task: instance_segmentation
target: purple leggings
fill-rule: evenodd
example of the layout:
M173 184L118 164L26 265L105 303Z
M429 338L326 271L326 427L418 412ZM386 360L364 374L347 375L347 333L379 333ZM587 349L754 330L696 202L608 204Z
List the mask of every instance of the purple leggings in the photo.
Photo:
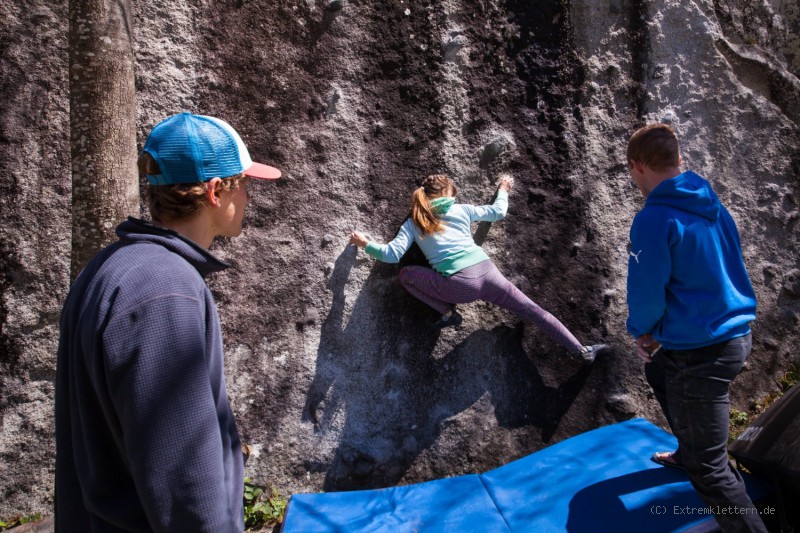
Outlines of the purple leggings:
M451 310L453 304L471 303L477 300L483 300L515 313L532 322L553 340L571 351L579 351L583 346L559 320L532 301L501 274L491 260L485 260L447 277L427 267L409 266L402 268L399 274L399 280L403 287L415 297L443 314Z

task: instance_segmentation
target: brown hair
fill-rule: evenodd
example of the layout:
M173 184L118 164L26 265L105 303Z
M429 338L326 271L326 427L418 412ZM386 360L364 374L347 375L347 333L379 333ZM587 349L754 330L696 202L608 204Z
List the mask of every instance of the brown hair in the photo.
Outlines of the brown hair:
M443 225L438 216L433 210L430 204L430 199L444 195L450 190L454 196L457 192L457 188L451 179L445 175L430 175L425 179L420 187L416 189L412 195L411 218L424 235L432 234L444 230Z
M199 212L201 208L209 204L206 195L208 182L196 182L192 183L163 185L156 185L148 184L146 195L152 220L159 222L181 220L193 217ZM160 175L160 169L154 159L148 153L143 153L137 161L140 174ZM247 178L243 173L223 178L221 188L227 191L238 189Z
M632 161L640 162L655 171L660 171L680 165L680 158L678 141L674 131L669 125L656 123L648 125L636 131L629 140L627 151L628 165Z

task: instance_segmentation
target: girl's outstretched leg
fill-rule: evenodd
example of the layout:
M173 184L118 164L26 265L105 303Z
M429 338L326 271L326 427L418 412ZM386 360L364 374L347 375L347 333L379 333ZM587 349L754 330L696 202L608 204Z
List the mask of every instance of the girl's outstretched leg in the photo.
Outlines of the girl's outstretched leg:
M569 330L558 319L535 303L504 277L493 264L484 279L483 293L480 298L513 312L532 322L554 341L563 346L573 354L581 354L585 352L585 348Z

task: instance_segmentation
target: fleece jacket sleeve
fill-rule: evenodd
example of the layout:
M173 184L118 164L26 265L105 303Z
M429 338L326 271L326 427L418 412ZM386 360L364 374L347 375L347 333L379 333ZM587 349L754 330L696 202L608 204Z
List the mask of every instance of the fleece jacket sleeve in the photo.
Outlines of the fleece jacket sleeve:
M509 193L506 191L498 191L495 200L492 205L475 206L471 205L464 205L470 217L470 222L483 221L493 222L501 220L507 215Z
M395 238L387 244L383 245L370 241L364 250L373 257L381 261L389 263L398 263L402 257L408 250L414 241L413 222L409 218L401 227Z
M666 292L671 273L671 261L669 229L669 223L658 216L659 211L653 208L642 210L634 220L630 234L630 249L628 261L627 296L629 315L627 321L627 328L630 334L637 338L643 335L653 333L658 326L666 311Z
M233 532L242 519L235 516L226 485L220 424L209 375L207 323L209 312L201 295L194 296L185 292L161 295L118 313L109 323L103 336L106 352L106 370L109 392L120 427L121 445L150 524L155 531Z

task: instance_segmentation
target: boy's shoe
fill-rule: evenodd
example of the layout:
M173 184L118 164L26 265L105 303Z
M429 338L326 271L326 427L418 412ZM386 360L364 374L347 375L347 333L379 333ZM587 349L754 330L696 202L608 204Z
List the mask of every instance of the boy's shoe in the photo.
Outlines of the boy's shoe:
M461 314L454 310L451 314L451 316L446 319L443 317L433 324L433 327L437 329L442 329L446 327L452 327L458 326L462 323L463 319Z
M596 356L600 353L604 351L608 348L606 344L597 344L593 345L589 345L583 346L583 350L574 355L581 360L584 365L588 365L592 364L595 360Z
M685 468L681 461L676 452L655 452L651 457L651 461L652 461L663 466L671 467L672 468L685 470Z

